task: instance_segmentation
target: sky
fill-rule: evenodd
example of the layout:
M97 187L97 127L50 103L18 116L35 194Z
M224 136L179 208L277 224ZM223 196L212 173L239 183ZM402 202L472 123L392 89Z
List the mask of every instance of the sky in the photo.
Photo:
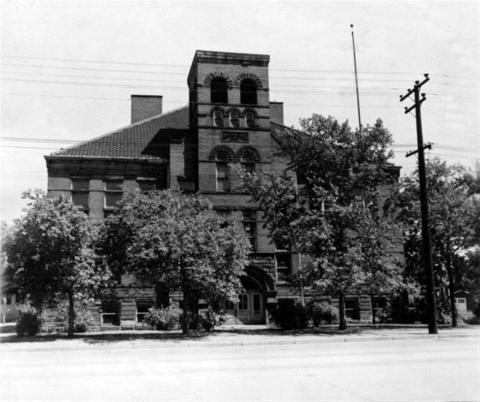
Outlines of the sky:
M298 127L299 119L316 113L350 121L353 127L358 126L350 23L354 24L362 124L372 124L380 117L394 138L395 163L402 166L404 174L410 173L416 164L415 157L405 158L405 153L416 148L415 117L404 113L404 107L413 104L409 99L400 104L399 97L427 72L431 79L422 89L428 97L422 106L424 140L435 145L426 155L473 167L480 157L480 2L396 1L356 2L199 1L195 2L167 1L36 1L2 0L0 4L1 17L0 190L0 219L9 222L20 216L24 201L20 196L26 189L47 188L47 171L43 156L63 147L87 140L130 123L130 94L163 95L164 111L188 104L188 94L186 82L189 67L196 49L270 54L270 99L284 102L285 125Z

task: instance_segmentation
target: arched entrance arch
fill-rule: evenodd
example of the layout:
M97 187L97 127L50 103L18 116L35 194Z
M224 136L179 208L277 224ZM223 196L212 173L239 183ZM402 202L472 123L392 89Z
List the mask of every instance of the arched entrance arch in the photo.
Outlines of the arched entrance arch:
M267 294L274 288L273 280L264 272L260 269L255 267L247 267L245 276L241 277L241 281L244 289L239 295L239 301L229 306L226 312L231 316L234 316L237 324L266 324L266 310Z

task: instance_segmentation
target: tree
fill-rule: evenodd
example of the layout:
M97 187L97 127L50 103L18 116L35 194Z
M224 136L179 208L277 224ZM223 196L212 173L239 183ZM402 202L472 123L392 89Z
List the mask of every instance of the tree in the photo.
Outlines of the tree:
M168 190L143 194L139 193L130 195L120 204L118 211L106 220L100 243L100 252L105 255L110 266L116 271L123 264L127 272L148 283L161 284L171 289L180 289L183 293L183 313L182 328L185 333L193 326L198 315L198 300L203 297L213 304L220 299L235 301L241 285L240 279L248 262L250 243L243 229L238 222L223 219L214 211L209 201L190 195L186 195L176 191Z
M475 215L473 201L469 195L471 188L469 184L467 173L463 167L456 165L449 165L437 158L427 161L426 165L427 183L430 213L429 221L432 240L432 256L437 284L446 283L449 290L449 308L453 327L457 326L457 313L455 305L455 291L466 279L465 260L467 244L474 232L474 225L479 222ZM389 203L397 210L397 217L404 225L405 240L407 249L406 258L407 268L410 276L423 283L423 270L417 269L422 266L421 223L419 200L419 188L418 175L416 171L401 181L399 190Z
M13 282L23 294L28 296L34 306L40 308L60 295L67 296L69 305L69 316L68 335L72 337L74 329L74 300L90 297L109 284L110 273L104 264L97 264L96 257L92 245L95 233L95 228L85 213L81 211L65 196L50 198L39 192L34 193L30 192L23 196L29 200L25 216L15 221L13 230L6 242L5 249L9 266L13 273Z
M290 246L305 255L303 276L313 285L337 296L339 300L340 329L346 329L345 306L345 296L349 290L362 284L374 274L367 251L375 247L376 268L382 267L382 274L374 276L379 284L383 277L386 287L397 278L397 270L383 268L391 266L384 263L389 250L386 243L372 237L367 225L380 219L378 186L393 181L391 174L393 167L388 161L393 155L389 148L391 144L391 136L379 119L374 126L367 126L360 132L351 130L347 122L341 124L331 117L326 118L316 114L300 121L302 131L290 130L286 133L275 133L280 144L281 154L290 158L289 171L280 176L269 173L258 176L243 173L242 181L264 214L265 224L274 240L288 242ZM300 185L297 187L292 171L296 173Z

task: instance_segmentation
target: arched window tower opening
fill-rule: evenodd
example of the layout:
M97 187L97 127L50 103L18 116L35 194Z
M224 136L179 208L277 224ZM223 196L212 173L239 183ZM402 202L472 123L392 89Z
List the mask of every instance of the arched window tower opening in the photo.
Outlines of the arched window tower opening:
M257 104L257 85L254 79L247 78L243 80L242 80L240 84L241 99L241 103L244 104Z
M223 127L223 111L218 109L213 111L213 122L215 127Z
M254 128L255 126L255 112L252 110L248 110L244 112L245 118L245 124L247 128Z
M217 77L212 79L210 86L211 90L211 103L228 103L228 85L226 79L221 77Z

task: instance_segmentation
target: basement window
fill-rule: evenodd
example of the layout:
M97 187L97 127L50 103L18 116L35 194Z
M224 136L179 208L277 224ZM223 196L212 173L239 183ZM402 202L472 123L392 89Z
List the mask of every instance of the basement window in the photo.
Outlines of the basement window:
M143 300L136 302L136 318L138 323L143 323L144 319L147 314L149 309L153 307L154 305L153 301Z
M346 298L345 301L345 313L346 317L351 319L354 320L359 320L360 318L359 303L358 298Z
M154 179L138 179L138 183L139 189L141 192L145 193L156 190L157 188L156 180Z

